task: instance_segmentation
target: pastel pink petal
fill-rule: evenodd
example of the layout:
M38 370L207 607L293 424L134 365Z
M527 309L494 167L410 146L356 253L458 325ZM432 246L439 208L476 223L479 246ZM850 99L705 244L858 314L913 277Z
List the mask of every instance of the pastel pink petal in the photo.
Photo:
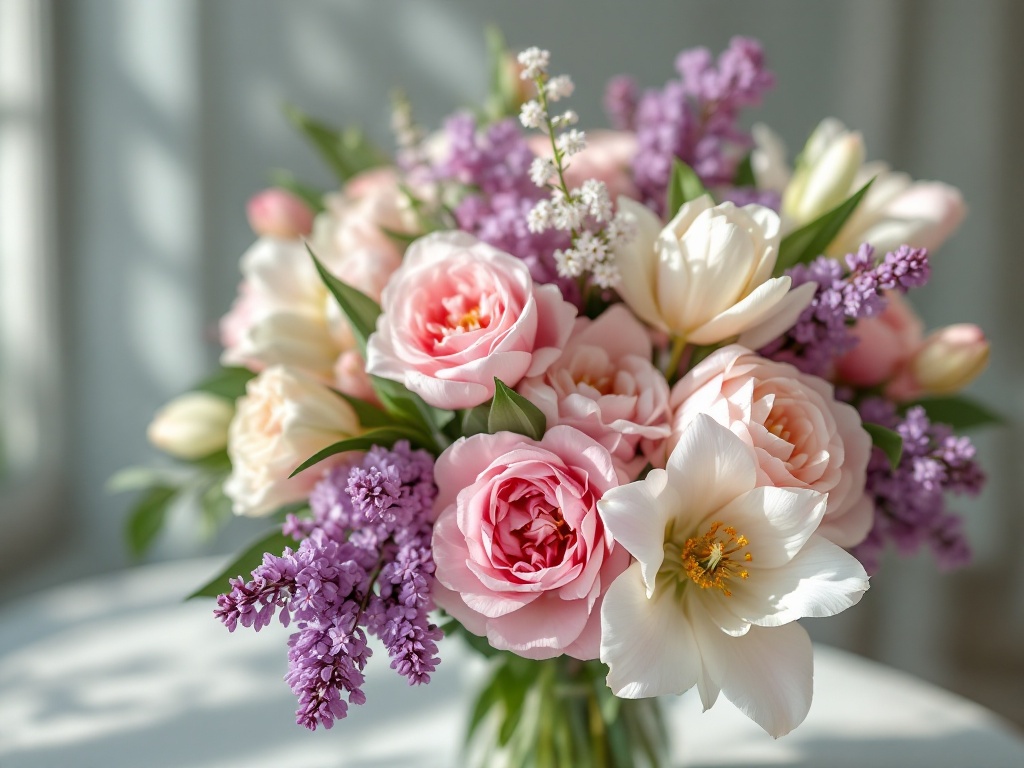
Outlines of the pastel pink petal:
M660 590L653 599L648 597L639 564L634 563L612 583L605 595L601 610L601 638L600 659L609 666L607 684L616 696L632 699L682 693L697 682L700 669L700 657L689 621L674 597L674 590Z
M575 319L578 309L564 300L559 289L552 285L540 285L534 287L534 297L537 309L537 329L534 345L532 363L524 375L529 376L540 375L558 359L572 332Z
M852 547L862 542L867 536L874 522L874 505L870 497L862 493L854 501L850 506L835 515L827 513L823 519L817 530L819 534L841 547Z
M586 605L581 601L567 602L545 594L527 606L511 615L489 621L487 627L487 637L492 646L498 649L511 651L526 658L537 659L553 658L562 654L564 648L574 642L584 630L589 616Z
M445 381L407 368L403 373L405 386L417 394L431 406L446 409L459 409L472 408L485 402L493 396L493 381L488 382L490 386L467 381Z
M516 611L537 598L537 593L503 591L499 593L488 589L470 569L471 562L466 559L464 545L460 545L461 534L454 522L454 515L445 515L434 525L433 550L436 568L435 578L445 587L458 593L462 604L484 616L493 617Z
M482 637L486 635L486 618L481 614L471 609L467 606L458 592L448 589L436 579L432 582L431 597L436 605L448 613L462 624L465 629L474 634Z

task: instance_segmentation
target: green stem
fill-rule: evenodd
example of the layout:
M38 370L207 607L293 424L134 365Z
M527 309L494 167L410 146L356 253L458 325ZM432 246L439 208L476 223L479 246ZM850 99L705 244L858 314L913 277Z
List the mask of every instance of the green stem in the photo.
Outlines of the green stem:
M669 360L664 372L667 380L672 383L678 375L680 365L686 345L685 337L677 336L673 338Z

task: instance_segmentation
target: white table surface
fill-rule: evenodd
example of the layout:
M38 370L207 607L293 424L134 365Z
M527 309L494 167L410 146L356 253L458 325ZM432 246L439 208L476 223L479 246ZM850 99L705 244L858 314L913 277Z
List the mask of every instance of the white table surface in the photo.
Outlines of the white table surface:
M66 586L6 606L0 612L0 768L313 768L341 766L446 768L455 765L466 702L483 664L450 642L442 647L443 662L431 685L411 689L389 669L386 656L378 652L368 665L367 705L355 708L330 731L309 732L293 724L294 700L284 681L287 630L275 624L257 634L241 628L232 635L212 617L210 600L183 602L180 597L217 570L216 560L196 560L150 566ZM670 700L667 710L676 737L675 764L687 766L898 766L902 768L1011 768L1024 765L1024 741L995 716L978 705L893 670L834 649L816 647L815 701L806 722L790 735L775 742L723 699L706 715L693 694Z

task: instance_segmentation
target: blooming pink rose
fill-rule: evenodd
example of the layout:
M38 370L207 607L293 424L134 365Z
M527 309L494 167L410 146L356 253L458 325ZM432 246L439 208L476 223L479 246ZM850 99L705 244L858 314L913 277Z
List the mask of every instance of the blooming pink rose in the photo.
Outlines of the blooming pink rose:
M598 657L600 641L600 604L609 585L628 565L630 556L607 535L596 505L603 494L621 483L608 450L574 428L558 425L547 432L539 443L514 433L482 434L458 440L439 457L434 470L439 492L435 507L439 514L433 531L433 557L436 565L435 602L475 634L485 636L492 646L539 660L565 654L585 660Z
M633 180L631 166L637 151L636 136L631 132L598 130L586 132L586 149L572 157L565 174L566 182L570 189L581 186L587 179L595 179L605 183L611 200L616 200L620 195L639 200L640 194ZM552 153L550 137L535 134L528 139L531 150L540 157L551 157Z
M367 346L367 372L401 382L431 405L447 409L471 408L493 397L495 376L512 388L525 376L539 376L557 359L572 330L577 308L563 300L559 289L552 285L535 285L525 264L463 232L437 232L414 242L382 294L382 313Z
M857 345L839 359L836 365L836 373L842 381L859 387L872 387L890 380L913 356L923 341L923 324L910 305L897 292L889 292L886 297L888 303L883 312L876 317L859 319L851 330L858 341Z
M645 452L649 453L670 434L669 388L662 373L651 364L652 342L645 328L623 304L617 304L609 308L595 320L577 318L574 332L558 360L541 376L524 379L516 389L544 413L549 427L558 424L573 426L601 443L632 479L647 461L636 453L644 440Z
M872 447L871 438L862 427L859 415L852 406L834 400L832 386L818 377L804 374L788 364L767 360L736 344L711 353L672 388L671 403L674 410L673 435L668 444L670 452L684 430L700 413L706 413L754 448L757 460L757 485L785 488L805 488L828 494L828 506L818 532L840 546L849 547L861 542L871 528L873 513L871 501L864 493L866 470Z

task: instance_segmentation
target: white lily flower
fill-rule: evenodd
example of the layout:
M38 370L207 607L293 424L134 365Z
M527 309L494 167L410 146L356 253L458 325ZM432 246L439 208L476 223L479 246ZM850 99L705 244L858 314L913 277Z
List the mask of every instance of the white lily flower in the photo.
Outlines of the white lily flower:
M857 603L868 586L868 577L860 563L846 551L815 533L826 507L828 495L805 489L756 487L756 465L749 446L703 413L688 428L663 469L653 469L644 480L609 490L597 505L609 532L636 560L609 588L602 607L601 660L609 665L608 685L617 696L631 699L680 693L697 684L705 710L713 706L720 692L775 738L785 734L802 722L809 708L812 690L812 648L807 634L795 621L800 618L832 616Z
M790 295L791 280L788 276L772 277L779 251L780 219L774 211L754 204L740 208L728 202L715 205L709 195L685 203L666 227L649 209L627 198L619 197L619 209L635 218L637 233L630 241L615 246L615 264L621 277L616 289L635 314L648 324L693 344L715 344L765 324L778 325L774 321L780 314L794 321L813 296L807 292Z

